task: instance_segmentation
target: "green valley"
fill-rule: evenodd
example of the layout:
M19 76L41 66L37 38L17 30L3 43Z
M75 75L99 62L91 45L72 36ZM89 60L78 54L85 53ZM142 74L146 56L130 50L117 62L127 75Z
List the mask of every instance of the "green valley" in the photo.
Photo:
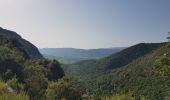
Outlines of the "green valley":
M1 29L0 38L0 100L10 100L11 97L15 100L170 100L170 53L169 42L163 43L141 43L124 49L110 55L99 59L93 59L79 60L72 64L60 64L60 62L56 60L50 60L43 58L39 52L30 54L25 45L20 42L22 38L14 32L7 30ZM31 46L36 50L37 50L35 46ZM10 36L5 34L9 32ZM21 38L16 38L15 36L19 36ZM27 41L27 43L32 44ZM36 56L39 54L39 57Z

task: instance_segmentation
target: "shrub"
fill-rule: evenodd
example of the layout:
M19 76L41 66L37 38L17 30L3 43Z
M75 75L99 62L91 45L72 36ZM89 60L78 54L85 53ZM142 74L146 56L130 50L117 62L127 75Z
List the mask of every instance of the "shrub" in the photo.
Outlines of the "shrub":
M6 94L0 95L0 100L29 100L29 97L24 93L17 93L19 94L15 93L10 93Z
M115 95L114 95L110 97L104 97L100 99L102 100L135 100L135 98L130 94L117 94Z
M2 81L0 81L0 95L6 93L8 93L8 88L6 83Z
M16 77L15 75L14 77L6 83L13 89L18 92L22 91L24 88L23 84L19 83L17 78Z
M71 77L65 77L61 79L57 82L53 82L50 84L49 85L47 91L47 99L50 100L54 100L59 99L59 100L63 99L68 100L81 100L82 98L83 93L84 95L84 89L81 85L80 82L78 82L75 78Z
M27 93L28 91L28 93L30 96L31 100L42 100L44 99L46 90L48 85L48 81L44 74L42 72L44 69L40 67L36 66L29 66L24 69L25 75L25 83L24 88Z

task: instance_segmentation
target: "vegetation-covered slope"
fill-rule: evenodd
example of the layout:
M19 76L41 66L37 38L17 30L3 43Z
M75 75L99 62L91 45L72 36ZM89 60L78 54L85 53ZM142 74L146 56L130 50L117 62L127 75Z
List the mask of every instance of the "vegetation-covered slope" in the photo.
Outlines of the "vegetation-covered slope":
M110 70L111 69L118 68L126 65L130 63L134 60L147 54L152 52L156 49L162 46L164 44L162 43L142 43L125 49L117 53L101 59L99 60L89 60L84 61L85 63L84 64L82 60L80 64L79 62L65 67L64 68L68 71L79 76L85 77L85 78L90 76L90 75L94 76L96 72L96 74L105 72Z
M160 58L160 56L165 56L165 54L168 54L167 57L170 58L169 53L170 53L170 49L165 46L161 48L157 50L156 50L152 53L146 55L133 61L133 62L123 67L116 69L114 69L107 73L100 76L97 76L89 82L91 82L91 85L88 86L93 88L91 89L94 90L95 90L97 95L102 95L100 94L107 95L111 95L119 93L125 93L131 92L136 98L140 98L140 96L143 96L149 99L154 100L169 100L165 98L170 98L170 72L166 72L169 73L165 76L160 74L158 74L162 71L157 69L158 65L157 62ZM167 61L169 64L170 67L170 60L168 61Z
M28 100L28 98L31 100L56 100L54 99L63 100L120 100L160 100L169 100L170 98L170 43L146 44L139 44L128 48L120 52L105 58L97 60L89 60L81 61L75 64L65 66L67 73L72 73L82 81L80 82L73 77L64 76L65 74L58 61L54 60L38 59L33 59L29 55L25 48L19 41L18 39L9 37L10 36L0 34L0 79L4 81L0 81L0 100L8 100L13 99L20 100L20 98L23 100ZM81 82L84 82L83 87Z
M0 29L0 33L1 35L5 35L5 36L17 39L18 41L22 46L22 48L23 46L25 50L30 58L42 58L42 56L38 50L36 46L35 46L31 43L28 41L24 39L15 32L1 28Z
M7 77L4 75L2 74L4 74L9 70L11 71L12 75L17 75L17 77L22 78L23 75L22 74L23 66L22 65L25 61L29 59L29 58L26 52L22 47L20 43L18 43L18 41L16 39L12 38L8 38L2 35L0 35L0 73L3 77Z
M132 62L133 60L138 58L144 56L144 55L154 51L155 49L159 48L164 44L162 43L140 43L142 44L138 44L128 48L118 53L112 55L104 59L103 60L107 61L105 62L106 68L112 68L110 69L120 67L128 64Z
M26 94L22 92L18 93L14 91L13 91L11 87L7 85L8 84L2 81L0 81L0 100L29 100L29 98Z
M45 94L48 86L48 81L56 81L64 76L64 72L60 66L59 62L55 60L49 61L51 60L39 59L40 60L31 59L31 58L27 53L25 49L16 38L12 38L5 35L0 35L0 79L1 79L8 83L12 88L12 90L17 92L24 91L28 94L31 99L32 100L41 100L46 98Z
M90 94L92 94L98 98L102 97L103 96L121 94L129 94L136 99L140 99L142 98L154 100L165 100L170 97L170 85L169 87L170 81L170 76L163 76L159 74L158 75L159 70L157 70L157 59L161 56L165 55L169 57L170 49L165 46L165 44L138 44L140 45L133 46L122 51L109 57L102 59L98 61L89 61L79 65L72 65L70 70L66 70L71 72L81 79L85 84L86 88L90 91ZM117 65L118 67L114 66L115 62L117 63L117 58L121 66ZM69 69L69 66L66 67ZM109 67L108 65L109 62ZM111 65L110 64L111 61Z

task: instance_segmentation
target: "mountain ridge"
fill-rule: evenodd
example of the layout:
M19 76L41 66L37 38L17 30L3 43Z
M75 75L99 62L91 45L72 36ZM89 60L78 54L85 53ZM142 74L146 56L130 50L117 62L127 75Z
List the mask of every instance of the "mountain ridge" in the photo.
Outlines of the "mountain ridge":
M10 30L4 29L0 27L0 34L4 35L8 37L15 38L20 42L21 45L22 43L22 47L23 46L30 57L31 58L39 59L43 58L43 57L40 52L39 52L37 47L28 41L22 38L20 35L15 32Z
M70 48L41 48L39 49L42 54L55 56L58 57L73 58L96 58L94 59L104 57L116 52L117 52L124 49L126 47L116 47L114 48L108 48L92 49L86 49Z
M106 73L100 76L95 77L93 81L97 81L92 84L92 87L96 87L93 89L97 89L97 91L103 91L103 93L111 94L115 94L116 92L120 93L121 90L126 91L125 93L127 93L129 91L134 94L134 95L140 99L141 99L140 95L142 95L146 97L147 99L145 100L169 100L170 94L169 95L170 91L169 84L170 83L169 76L163 76L158 74L157 64L156 63L159 57L164 56L165 54L169 54L170 52L169 48L165 45L163 45L163 46L143 56L136 59L130 63L122 67L117 69L113 69ZM169 55L166 56L169 57L170 57ZM98 88L103 87L100 89ZM110 90L110 92L107 91ZM98 84L97 86L95 85Z
M134 97L139 99L140 100L141 100L141 96L145 97L146 99L147 100L167 100L164 98L166 98L170 97L170 95L168 91L170 91L169 85L170 81L170 80L168 80L167 76L160 76L157 72L156 66L156 62L159 57L170 53L169 48L167 48L166 43L161 43L153 44L157 46L154 46L151 44L141 43L121 51L108 57L93 61L89 61L84 63L69 65L65 66L65 70L66 70L68 74L72 74L76 76L83 82L90 92L90 93L94 93L94 96L106 96L114 95L122 93L126 94L130 92L134 95ZM107 63L112 62L116 59L108 59L111 57L115 55L119 54L123 55L125 51L128 51L127 55L120 57L119 61L123 61L124 57L126 60L130 56L129 53L133 55L133 53L136 54L135 51L139 53L139 55L135 55L138 57L133 56L129 62L120 66L121 67L114 67L108 68ZM142 50L147 50L143 53Z
M103 70L107 70L121 67L127 65L127 64L132 62L132 61L153 51L156 49L157 49L165 44L166 43L139 43L141 44L137 44L133 46L127 48L123 50L111 55L107 57L102 58L98 60L89 61L91 62L89 63L84 63L81 65L74 63L76 64L72 64L70 68L68 66L67 68L71 70L71 67L75 67L73 69L77 68L80 69L78 68L83 68L83 70L82 74L85 71L89 71L93 73L92 71L96 71L100 69L101 71ZM92 69L93 68L95 69ZM90 70L91 69L93 70Z

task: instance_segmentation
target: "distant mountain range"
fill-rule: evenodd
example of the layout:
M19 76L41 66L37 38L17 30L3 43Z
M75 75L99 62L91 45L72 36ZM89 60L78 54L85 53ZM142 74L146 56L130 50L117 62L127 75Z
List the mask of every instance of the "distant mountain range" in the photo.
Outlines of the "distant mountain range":
M43 48L38 50L43 54L43 55L45 58L56 59L62 62L65 62L67 59L67 63L69 60L69 62L73 62L79 60L95 59L99 59L100 58L105 57L112 54L120 51L126 48L124 47L116 47L112 48L108 48L94 49L84 49L68 48Z
M37 58L35 59L39 58L37 59L42 58L43 58L43 57L38 50L36 46L35 46L31 43L28 41L24 39L19 35L16 33L16 32L5 29L4 29L0 27L0 34L3 35L4 35L11 38L15 38L19 41L20 45L21 43L22 45L26 51L30 58Z

